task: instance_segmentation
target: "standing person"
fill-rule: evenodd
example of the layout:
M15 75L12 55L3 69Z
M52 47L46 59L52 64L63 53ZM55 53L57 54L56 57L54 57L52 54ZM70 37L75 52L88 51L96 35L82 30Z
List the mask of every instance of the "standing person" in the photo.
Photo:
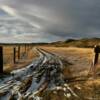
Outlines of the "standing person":
M99 45L95 45L94 49L95 57L94 58L93 69L94 77L96 73L96 67L98 63L99 56L100 50L100 46Z
M94 60L94 66L97 65L99 56L100 50L100 46L99 45L95 45L94 50L95 55Z

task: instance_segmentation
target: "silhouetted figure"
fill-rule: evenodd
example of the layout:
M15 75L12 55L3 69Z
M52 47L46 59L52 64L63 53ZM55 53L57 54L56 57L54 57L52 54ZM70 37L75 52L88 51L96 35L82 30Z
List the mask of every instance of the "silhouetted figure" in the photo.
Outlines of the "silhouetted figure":
M98 61L100 50L100 46L96 45L95 44L94 51L95 55L94 60L94 67L98 62Z
M100 46L99 45L95 45L94 50L95 55L94 59L93 68L92 67L94 77L95 77L96 71L96 66L98 63L99 56L100 50Z

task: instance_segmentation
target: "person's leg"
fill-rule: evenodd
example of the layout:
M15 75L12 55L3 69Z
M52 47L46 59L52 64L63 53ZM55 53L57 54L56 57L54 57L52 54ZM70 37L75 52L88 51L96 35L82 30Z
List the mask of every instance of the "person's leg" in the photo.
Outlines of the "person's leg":
M95 53L94 63L94 67L98 62L99 53L98 55L98 53Z
M94 60L93 73L94 78L96 75L96 67L98 63L99 54L97 53L96 52Z

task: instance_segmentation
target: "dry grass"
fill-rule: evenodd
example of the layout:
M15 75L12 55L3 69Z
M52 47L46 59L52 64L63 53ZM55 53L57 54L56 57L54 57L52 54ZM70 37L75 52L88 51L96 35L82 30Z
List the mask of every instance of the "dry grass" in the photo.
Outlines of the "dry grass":
M93 55L93 50L92 49L88 49L87 47L87 49L83 48L79 48L69 47L70 48L62 47L57 47L59 48L55 47L41 47L44 49L51 52L55 53L57 55L61 56L66 60L73 64L73 65L69 67L73 68L71 69L75 71L74 72L76 71L77 73L77 71L81 72L81 70L83 74L83 70L86 70L90 68L94 54ZM74 70L75 69L77 70Z
M60 56L67 61L71 63L71 65L65 65L64 70L63 68L63 73L64 77L66 80L70 78L71 79L72 77L73 81L71 82L69 82L70 87L81 97L80 100L90 100L88 99L95 100L100 100L100 77L98 74L95 79L91 76L93 75L89 76L87 75L91 66L92 60L94 56L93 49L84 48L66 47L41 47L41 48L58 55ZM100 56L99 58L99 62L96 69L96 73L100 73ZM61 99L61 98L59 99L52 99L54 100L67 100L63 98ZM55 95L59 98L59 95L57 94ZM70 100L75 100L73 99L67 99ZM46 99L49 100L53 100L51 99ZM52 98L54 98L53 96Z

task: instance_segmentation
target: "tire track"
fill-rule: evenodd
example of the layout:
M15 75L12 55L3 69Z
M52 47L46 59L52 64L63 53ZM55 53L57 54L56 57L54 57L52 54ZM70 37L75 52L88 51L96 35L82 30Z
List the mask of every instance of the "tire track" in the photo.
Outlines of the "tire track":
M41 92L42 92L47 89L52 88L59 85L63 84L63 79L61 73L62 66L63 66L59 58L55 55L51 53L39 48L35 48L38 52L40 56L39 58L32 62L32 64L31 64L25 68L19 69L20 70L15 70L11 72L11 76L4 79L5 80L1 83L0 88L0 100L29 100L31 98L40 98L34 95Z

